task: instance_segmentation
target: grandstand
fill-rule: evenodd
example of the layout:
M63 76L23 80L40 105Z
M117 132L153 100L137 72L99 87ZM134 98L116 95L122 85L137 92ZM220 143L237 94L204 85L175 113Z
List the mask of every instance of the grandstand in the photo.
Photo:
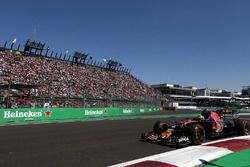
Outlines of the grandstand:
M39 46L41 45L43 48L39 48L39 52L34 51L30 52L32 48L21 50L8 49L5 44L0 53L0 72L1 78L0 83L1 87L0 96L0 108L5 108L9 107L13 108L22 107L42 107L45 103L49 103L54 107L118 107L159 106L161 95L157 93L154 89L137 79L132 75L118 63L118 67L112 65L112 70L110 70L110 65L105 66L105 64L97 63L91 60L92 63L78 63L70 59L65 60L65 56L56 57L48 56L48 50L43 56L42 52L45 44L33 45ZM11 88L11 85L27 85L30 89ZM30 96L28 100L22 100L24 96L29 96Z

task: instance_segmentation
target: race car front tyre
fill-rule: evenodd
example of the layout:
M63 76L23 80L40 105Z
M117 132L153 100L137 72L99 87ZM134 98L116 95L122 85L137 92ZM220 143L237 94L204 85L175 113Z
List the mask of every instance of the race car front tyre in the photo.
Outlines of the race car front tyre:
M159 121L158 121L154 124L153 128L153 132L159 135L168 129L168 125L166 123Z
M189 130L189 138L192 145L198 145L202 144L205 139L205 131L203 127L201 125L197 124L192 124L188 126Z

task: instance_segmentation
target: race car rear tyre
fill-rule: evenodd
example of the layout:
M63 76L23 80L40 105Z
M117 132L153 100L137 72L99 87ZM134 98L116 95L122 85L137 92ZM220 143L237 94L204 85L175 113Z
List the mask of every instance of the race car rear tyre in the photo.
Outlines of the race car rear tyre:
M197 124L192 124L188 126L189 130L189 138L192 145L198 145L202 144L205 139L205 131L203 127L201 125Z
M153 128L153 132L159 135L168 129L168 125L166 123L159 121L158 121L154 124Z
M250 133L250 129L249 122L247 121L238 119L235 123L236 129L238 135L249 135Z

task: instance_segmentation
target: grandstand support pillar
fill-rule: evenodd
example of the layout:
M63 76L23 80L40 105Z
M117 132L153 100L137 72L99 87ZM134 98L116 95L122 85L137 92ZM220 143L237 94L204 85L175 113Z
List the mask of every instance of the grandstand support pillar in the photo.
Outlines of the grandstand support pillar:
M69 85L68 97L67 102L68 100L67 104L68 102L67 108L69 108L70 95L70 87Z
M62 52L59 57L59 59L62 59Z
M7 41L5 41L4 48L5 50L7 46Z
M18 52L20 49L20 45L19 43L17 50Z
M97 100L97 103L98 107L103 107L101 106L100 105L100 100Z
M41 57L42 53L42 51L43 51L42 49L39 54Z
M11 83L9 80L8 87L7 102L7 108L11 108L10 101L11 103L10 96L10 87Z
M70 61L71 56L69 54L68 61Z
M52 57L54 52L52 50L50 57Z
M83 99L83 105L85 108L85 104L86 94L84 90Z
M6 102L6 108L11 108L10 92L11 88L12 79L9 73L8 73L5 75L9 77L8 84L8 89L6 99L7 97Z
M35 51L35 55L37 55L37 50L38 52L37 48Z
M248 89L249 102L249 109L250 107L250 86Z
M69 79L68 80L68 107L70 107L70 103L71 91L71 86L72 86L74 81L73 81Z
M49 83L48 93L49 95L49 100L50 102L52 98L51 97L51 80Z
M48 46L46 50L45 56L46 58L50 49L49 46Z
M10 50L12 51L14 44L13 42L12 42Z

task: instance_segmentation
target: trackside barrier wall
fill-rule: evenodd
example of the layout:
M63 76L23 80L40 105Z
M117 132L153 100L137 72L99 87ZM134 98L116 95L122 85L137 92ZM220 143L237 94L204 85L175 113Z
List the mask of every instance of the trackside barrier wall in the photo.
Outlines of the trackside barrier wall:
M99 117L100 118L116 116L133 115L141 114L147 112L161 111L160 110L160 108L49 108L51 109L37 108L32 109L30 108L19 108L15 109L0 109L0 123L14 122L33 121L46 121L61 120L84 119L91 118L95 118Z

